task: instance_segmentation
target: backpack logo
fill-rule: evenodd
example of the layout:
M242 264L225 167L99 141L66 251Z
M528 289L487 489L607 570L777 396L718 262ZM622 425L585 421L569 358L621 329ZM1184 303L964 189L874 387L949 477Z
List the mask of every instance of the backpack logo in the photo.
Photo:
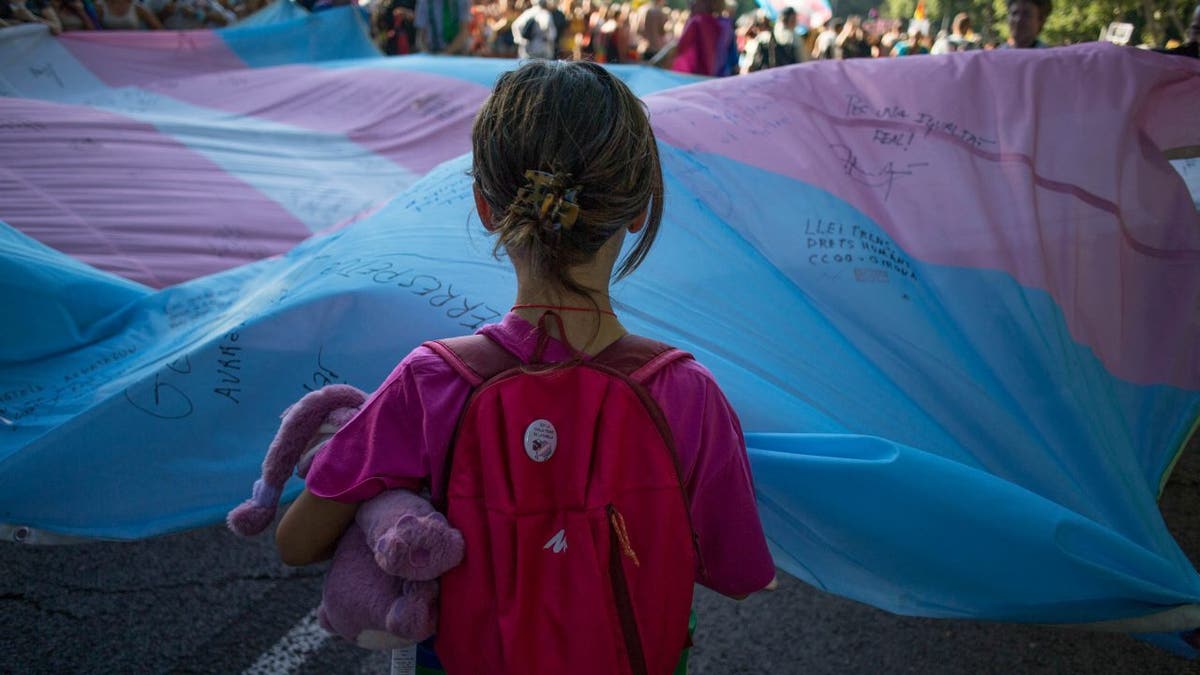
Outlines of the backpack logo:
M543 547L545 549L549 549L554 553L560 553L567 549L567 543L565 537L565 529L561 529L549 539Z
M527 428L524 435L524 448L527 455L530 459L538 463L545 462L554 454L557 444L557 433L555 427L548 421L544 419L538 419L530 424Z

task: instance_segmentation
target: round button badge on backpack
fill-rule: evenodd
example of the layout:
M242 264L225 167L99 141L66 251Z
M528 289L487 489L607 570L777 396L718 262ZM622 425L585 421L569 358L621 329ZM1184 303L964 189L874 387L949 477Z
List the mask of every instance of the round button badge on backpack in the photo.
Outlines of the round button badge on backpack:
M552 423L544 419L538 419L531 423L527 428L524 435L524 448L528 457L538 463L545 462L554 454L557 444L557 432Z

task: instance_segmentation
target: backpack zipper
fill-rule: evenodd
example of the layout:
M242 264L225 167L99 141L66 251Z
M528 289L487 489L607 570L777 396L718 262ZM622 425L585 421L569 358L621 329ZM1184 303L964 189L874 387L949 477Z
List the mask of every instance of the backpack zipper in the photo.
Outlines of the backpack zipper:
M650 416L666 446L675 471L689 526L698 574L701 580L708 580L708 571L703 558L698 534L695 529L691 511L691 503L684 484L682 470L669 425L661 408L641 382L632 378L630 374L618 368L595 361L591 361L580 364L617 377L626 383L639 399Z
M609 574L630 668L633 675L648 675L648 670L622 560L622 556L630 558L637 567L641 565L630 542L623 517L614 504L609 503L606 508L610 526L611 540L609 562Z

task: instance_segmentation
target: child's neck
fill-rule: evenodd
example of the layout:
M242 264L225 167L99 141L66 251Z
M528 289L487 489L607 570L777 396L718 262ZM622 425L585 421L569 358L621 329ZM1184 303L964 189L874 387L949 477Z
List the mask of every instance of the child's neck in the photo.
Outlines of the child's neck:
M573 348L593 356L627 333L613 312L607 293L598 293L588 296L566 292L550 294L546 293L524 292L519 288L513 311L536 327L542 315L548 312L555 312L562 320L562 326L566 333L565 340ZM550 336L564 342L564 336L560 334L557 321L547 321L545 325Z

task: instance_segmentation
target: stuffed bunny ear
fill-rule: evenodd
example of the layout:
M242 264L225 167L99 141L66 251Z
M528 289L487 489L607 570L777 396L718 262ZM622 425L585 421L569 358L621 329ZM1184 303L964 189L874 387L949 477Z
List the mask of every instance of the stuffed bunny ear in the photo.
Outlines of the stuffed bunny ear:
M240 535L248 536L260 533L273 521L283 486L301 461L305 452L317 440L328 417L337 410L347 408L358 409L367 399L366 393L351 386L338 384L325 387L307 394L285 410L279 430L271 443L262 466L262 477L255 482L252 497L231 511L226 518L229 528Z
M270 485L260 478L254 484L251 499L247 500L231 511L226 518L227 526L234 532L242 536L253 536L262 532L274 519L280 494L280 489Z

